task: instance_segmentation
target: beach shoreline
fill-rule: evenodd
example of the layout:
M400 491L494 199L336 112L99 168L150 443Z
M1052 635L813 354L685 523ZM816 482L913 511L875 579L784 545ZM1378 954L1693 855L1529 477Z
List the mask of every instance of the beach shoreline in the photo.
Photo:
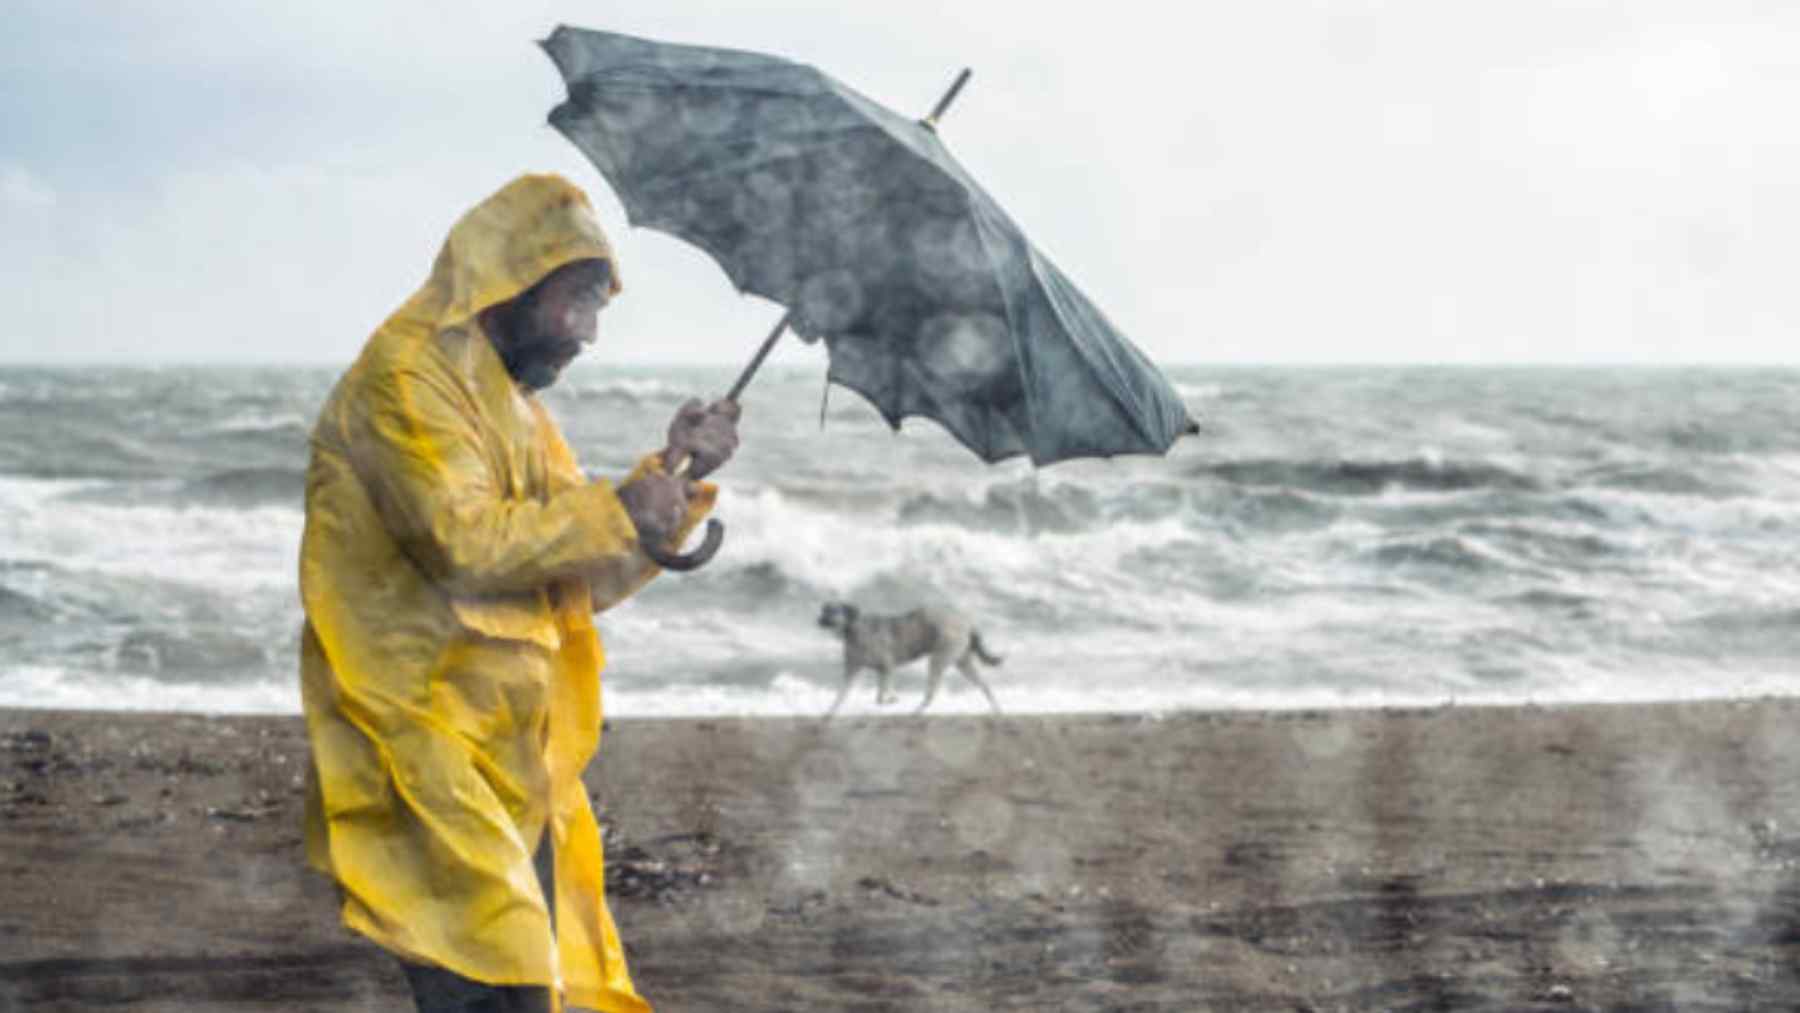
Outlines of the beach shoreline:
M1800 1007L1800 700L1764 698L1680 703L962 717L621 719L610 722L588 780L609 839L609 895L640 989L661 1010L757 1009L976 1010L1746 1009ZM331 886L303 865L299 829L306 742L298 717L0 710L0 1010L404 1009L403 983L388 958L338 925Z

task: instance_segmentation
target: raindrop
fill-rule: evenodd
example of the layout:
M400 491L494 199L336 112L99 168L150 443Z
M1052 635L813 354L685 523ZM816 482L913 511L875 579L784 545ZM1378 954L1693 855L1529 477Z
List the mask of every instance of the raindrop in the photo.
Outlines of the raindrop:
M807 96L784 96L764 98L754 103L749 116L758 137L776 137L804 139L818 127L820 122ZM783 144L791 145L793 141L784 141Z
M834 802L842 796L849 769L842 757L829 748L810 750L796 760L794 771L794 778L797 788L808 797Z
M968 220L938 217L921 222L912 232L910 243L921 278L938 298L967 305L976 302L989 285L985 270L989 265L985 251L973 226Z
M806 279L801 285L796 313L802 319L804 329L811 333L829 334L845 330L861 315L864 305L864 291L862 285L850 271L840 268L818 273Z
M808 191L816 198L808 224L815 230L824 233L855 228L857 219L867 217L880 201L880 192L850 164L827 156L827 161L815 165L816 177Z
M877 391L883 390L877 379L889 375L893 369L893 354L888 346L877 340L869 340L867 335L856 334L828 335L835 339L830 344L830 375L833 380L869 387ZM796 331L810 337L828 336L820 332Z
M643 128L662 114L664 103L650 90L640 87L627 86L609 87L595 85L590 95L599 118L607 125L609 133L615 136L622 136Z
M1294 737L1306 753L1314 760L1328 760L1336 758L1351 744L1352 733L1349 724L1342 722L1326 722L1323 728L1314 728L1309 724L1300 730Z
M610 143L628 139L631 143L627 161L632 170L655 176L686 164L690 150L687 133L678 107L679 97L652 87L626 86L607 90L596 89L595 115L605 124L605 137ZM620 147L615 143L601 148Z
M760 896L744 896L732 891L725 891L711 896L704 913L718 930L728 935L746 935L761 930L766 917L766 903Z
M753 235L763 235L788 227L793 216L794 200L792 189L776 173L764 170L751 173L733 196L733 217L745 225Z
M786 861L782 868L785 880L791 887L830 887L838 877L843 863L841 844L830 831L817 827L810 827L798 832L786 850Z
M1050 895L1071 878L1074 868L1070 854L1054 836L1047 835L1032 842L1030 846L1018 849L1015 856L1021 887Z
M732 94L713 88L690 88L681 90L678 104L679 116L686 129L703 138L712 138L725 133L742 122L742 111L739 103Z
M959 394L968 394L984 389L1006 375L1010 356L1007 327L1004 321L992 314L940 314L929 318L920 326L915 346L917 356L922 365L951 390Z
M949 810L949 817L963 843L972 849L1004 852L1012 834L1013 813L1011 804L1003 798L973 790L953 802Z
M857 264L865 276L874 277L885 275L901 257L901 251L896 249L892 239L892 227L885 219L873 218L859 223L843 239L843 247L847 256Z
M953 723L934 723L928 724L923 735L925 745L936 758L950 766L960 768L968 766L976 760L984 745L985 737L977 734L969 734L968 730Z
M758 237L752 236L738 252L737 262L743 275L741 282L746 289L782 302L789 302L797 282L798 272L792 244L775 239L759 241Z

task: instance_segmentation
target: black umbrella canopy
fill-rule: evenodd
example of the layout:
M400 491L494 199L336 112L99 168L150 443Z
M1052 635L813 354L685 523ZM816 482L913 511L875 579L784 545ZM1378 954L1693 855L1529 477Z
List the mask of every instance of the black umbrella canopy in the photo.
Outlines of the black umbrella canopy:
M669 232L709 252L738 288L784 304L796 334L828 344L830 380L859 392L896 428L906 416L931 417L987 462L1025 454L1039 466L1071 458L1164 452L1194 425L1169 382L1025 236L942 145L933 124L899 116L815 69L768 55L667 43L564 26L542 43L568 84L568 99L551 113L550 122L590 158L620 199L632 224Z

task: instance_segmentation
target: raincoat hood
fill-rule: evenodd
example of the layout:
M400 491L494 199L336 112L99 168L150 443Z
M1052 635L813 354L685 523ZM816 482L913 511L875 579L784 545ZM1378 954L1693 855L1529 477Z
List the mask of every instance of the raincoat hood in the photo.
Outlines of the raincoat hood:
M613 295L622 290L616 257L596 218L586 193L562 177L554 174L521 175L467 212L455 223L437 257L428 282L401 312L445 329L464 325L485 309L513 300L555 270L579 260L596 259L609 262Z
M299 572L306 621L301 640L301 690L312 753L305 829L309 860L342 888L344 922L394 953L489 983L548 986L571 1002L608 1013L642 1013L650 1008L634 990L605 898L601 837L581 775L600 743L603 653L591 615L633 594L660 571L638 547L636 530L610 482L589 480L542 403L514 383L480 325L481 310L513 299L552 271L577 260L614 258L583 193L559 176L537 175L516 179L456 222L425 285L379 328L327 399L312 435ZM686 538L710 509L717 489L702 482L676 539ZM554 898L543 895L532 862L543 847L552 849ZM661 468L660 454L648 454L624 483Z

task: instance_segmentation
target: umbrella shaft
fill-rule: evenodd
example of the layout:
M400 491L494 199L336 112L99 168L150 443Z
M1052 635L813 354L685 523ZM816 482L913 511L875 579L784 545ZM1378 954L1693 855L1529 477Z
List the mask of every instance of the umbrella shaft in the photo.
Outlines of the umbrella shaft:
M791 311L782 316L751 360L740 374L724 399L735 401L747 385L782 334L788 325L792 315Z
M964 68L930 114L922 121L925 126L934 130L937 122L947 110L970 77L972 72L969 68Z

